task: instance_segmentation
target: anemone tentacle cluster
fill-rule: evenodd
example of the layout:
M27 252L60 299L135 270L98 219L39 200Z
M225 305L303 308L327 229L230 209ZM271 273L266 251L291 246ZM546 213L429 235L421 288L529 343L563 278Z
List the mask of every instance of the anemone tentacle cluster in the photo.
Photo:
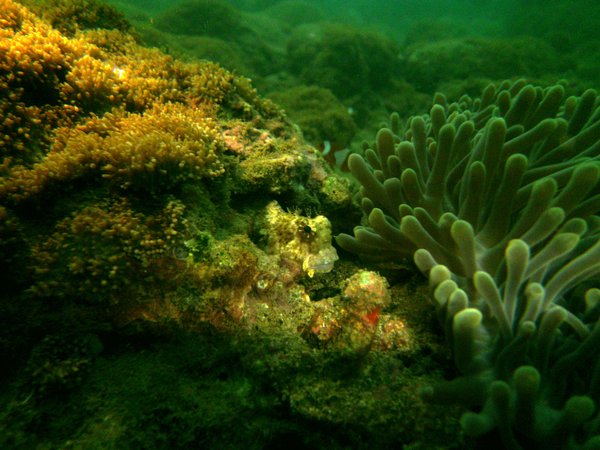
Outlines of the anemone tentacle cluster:
M566 97L564 86L535 87L522 80L487 86L478 100L465 96L453 104L437 94L429 115L412 117L403 131L397 114L391 116L391 126L378 131L375 146L349 158L349 168L361 185L361 203L366 223L354 229L354 235L337 235L338 245L367 259L413 258L418 268L429 277L433 298L454 350L455 363L461 374L457 379L422 391L432 401L460 403L480 410L464 414L461 425L468 434L482 435L496 429L507 448L573 448L600 443L599 380L600 362L591 351L600 341L598 276L600 269L600 102L595 91L588 90L578 97Z

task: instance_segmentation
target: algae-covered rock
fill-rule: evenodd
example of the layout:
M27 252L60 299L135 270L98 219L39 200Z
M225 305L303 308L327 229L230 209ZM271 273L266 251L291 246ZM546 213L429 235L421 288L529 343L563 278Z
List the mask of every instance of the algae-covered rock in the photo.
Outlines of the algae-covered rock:
M306 83L321 86L330 90L339 98L348 99L369 92L381 92L389 81L399 71L398 47L394 42L377 33L340 25L324 25L320 27L299 27L294 33L287 46L289 69Z
M531 37L525 37L498 39L473 38L448 39L432 42L420 42L409 47L404 53L403 73L407 80L419 90L424 92L433 93L443 81L458 80L470 77L485 77L495 79L502 79L514 77L537 77L543 74L560 73L569 66L546 41Z
M216 0L194 0L176 5L159 14L156 20L151 20L151 25L161 32L168 48L184 55L219 62L225 67L247 76L259 75L263 76L277 71L282 66L281 55L255 25L256 19L243 14L227 2ZM150 39L157 40L150 33Z
M181 3L162 13L155 19L155 24L158 29L173 34L200 35L227 38L238 33L243 29L240 12L232 6L226 2L218 0L192 0Z
M381 311L390 304L391 299L387 282L383 277L373 272L361 271L353 275L345 281L341 297L344 308L344 316L341 320L342 326L335 345L358 352L367 352L373 344L376 337Z
M324 13L316 4L305 1L299 0L283 0L265 9L264 13L280 21L283 26L293 28L301 24L318 22L324 20Z
M299 125L306 140L314 145L321 145L325 141L330 141L341 147L348 146L356 131L356 125L348 108L335 97L330 90L316 86L297 86L286 90L274 92L270 97L285 109L290 118Z
M131 31L131 26L120 12L114 7L99 0L23 0L21 3L25 5L41 16L55 28L69 35L73 35L77 30L96 29L114 29L126 32Z
M226 69L242 74L250 75L252 71L245 50L237 43L209 36L178 36L172 39L167 35L163 35L165 39L171 47L181 50L185 54L197 58L216 62Z

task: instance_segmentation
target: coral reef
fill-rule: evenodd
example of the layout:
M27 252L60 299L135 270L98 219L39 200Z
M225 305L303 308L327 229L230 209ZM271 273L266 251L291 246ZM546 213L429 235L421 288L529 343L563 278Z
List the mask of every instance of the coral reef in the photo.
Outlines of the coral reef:
M348 164L361 185L362 206L369 225L355 228L354 237L343 234L336 238L341 247L373 259L413 257L417 267L429 277L433 297L454 352L455 363L461 376L422 392L431 401L459 403L482 410L464 414L461 423L466 433L479 437L497 431L506 448L575 448L596 445L598 431L595 407L600 401L595 384L599 361L589 351L597 342L597 277L600 267L598 214L599 146L599 109L596 91L588 90L579 97L565 97L562 85L539 89L521 81L486 87L480 99L463 98L457 103L447 104L443 96L437 95L429 116L411 118L404 133L397 116L392 116L391 127L379 131L374 149L366 148L365 157L352 155ZM581 295L587 288L585 308L581 307Z
M368 30L363 27L326 23L315 23L295 27L286 43L287 73L293 77L288 82L279 84L270 79L263 83L266 90L274 93L270 95L288 109L291 118L297 121L310 140L317 130L332 135L337 133L329 132L331 120L336 119L336 126L346 134L349 124L347 118L343 120L341 111L334 114L334 101L323 91L316 91L316 86L330 91L359 128L366 131L365 136L369 136L391 111L397 111L405 118L416 113L429 104L428 96L420 92L402 78L402 62L399 56L401 46L379 31ZM322 97L327 114L323 114L319 128L311 118L314 107L305 97L312 92L316 96ZM331 142L344 146L343 142L337 142L329 136Z
M2 5L3 16L0 47L1 62L0 71L0 109L3 118L0 128L3 138L0 144L3 164L10 164L9 158L15 162L30 162L40 156L38 151L48 148L48 131L60 125L73 123L81 114L84 105L77 105L74 100L81 94L81 87L86 87L88 99L93 98L97 106L108 107L120 100L116 75L108 64L102 62L99 50L81 38L69 39L43 22L37 19L25 9L12 2L4 1ZM73 83L72 72L76 72L84 86Z
M92 114L100 115L114 108L123 106L130 112L141 112L157 103L209 103L213 106L238 111L238 115L259 113L254 108L276 110L258 98L255 92L240 79L234 80L233 75L212 62L196 65L184 64L155 50L139 47L131 37L117 30L94 30L69 38L38 19L25 9L11 2L5 2L2 31L0 78L0 110L3 116L2 127L2 160L4 164L30 164L40 158L48 150L50 131L61 126L70 127Z
M208 36L177 36L176 39L167 38L168 46L179 49L185 54L195 58L216 62L223 67L231 71L249 76L254 73L253 68L257 66L253 61L249 61L250 54L243 49L238 43Z
M225 171L220 157L225 147L214 118L204 112L177 105L160 105L142 115L107 115L101 119L95 119L74 129L64 129L59 132L51 150L42 161L30 168L16 167L11 171L11 177L3 182L0 188L0 195L17 203L42 195L47 197L55 195L62 185L71 185L83 179L100 178L112 185L114 189L150 192L154 193L165 192L186 181L198 181L206 177L217 177Z
M170 201L158 212L142 214L133 210L127 200L123 199L110 204L106 201L85 208L58 222L52 234L32 247L32 258L36 281L31 290L35 295L47 297L76 298L90 302L115 302L127 297L126 292L139 297L145 283L158 275L158 270L150 271L159 260L170 257L169 249L176 247L181 240L180 232L186 229L186 221L183 217L185 207L178 201Z

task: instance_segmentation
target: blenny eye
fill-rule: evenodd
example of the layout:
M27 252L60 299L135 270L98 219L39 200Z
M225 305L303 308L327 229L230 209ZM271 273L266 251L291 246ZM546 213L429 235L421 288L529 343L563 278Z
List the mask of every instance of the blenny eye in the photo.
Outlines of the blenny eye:
M313 232L312 228L308 225L306 225L303 227L303 231L308 234L312 233Z

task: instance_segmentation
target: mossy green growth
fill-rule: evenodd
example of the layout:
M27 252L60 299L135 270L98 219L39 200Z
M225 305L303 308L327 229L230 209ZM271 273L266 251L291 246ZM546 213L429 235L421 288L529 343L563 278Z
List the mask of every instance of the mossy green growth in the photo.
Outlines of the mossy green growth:
M457 435L457 422L445 419L442 409L423 404L416 398L414 386L421 380L435 378L427 367L412 370L391 354L382 354L363 361L363 370L355 364L348 364L348 355L313 350L296 332L269 331L222 333L207 327L192 333L182 333L176 324L155 326L143 322L130 324L114 335L109 346L90 365L85 380L59 399L50 399L39 405L24 397L9 398L0 412L0 420L6 425L0 437L0 444L5 448L69 445L80 448L94 447L128 449L146 448L165 449L181 449L199 446L209 449L250 449L279 448L291 439L306 448L343 450L352 442L369 442L363 448L382 450L397 442L446 445L446 448L462 448Z
M380 92L385 89L389 81L398 73L400 61L397 56L400 49L394 42L377 33L340 25L324 25L318 28L299 28L292 36L287 47L290 70L307 84L318 85L331 90L339 99L349 99L361 96L369 92Z
M301 0L283 0L265 9L264 13L280 21L282 25L287 28L293 28L302 24L318 22L324 20L324 12L315 3Z
M404 53L403 76L418 90L432 94L438 89L441 83L475 77L482 77L497 80L518 76L535 77L552 74L561 74L571 66L557 54L556 50L544 40L531 37L525 37L498 39L462 37L431 42L421 42L411 45Z
M166 34L161 37L172 47L191 57L217 62L223 67L229 70L244 74L249 77L252 73L251 66L247 53L237 43L216 37L191 35L187 36L176 35L172 36Z
M33 350L30 356L25 369L25 380L24 389L30 389L36 401L44 401L50 397L58 398L80 386L86 379L96 356L102 351L102 344L97 336L90 334L83 336L65 338L58 336L46 336Z
M103 29L113 29L128 32L131 30L131 26L121 13L115 7L98 0L24 0L20 2L28 7L46 20L55 28L68 35L74 35L76 31L102 28Z
M207 259L210 253L210 249L214 239L210 233L206 232L196 232L191 239L184 241L179 257L184 258L191 257L193 261L202 261Z
M288 115L295 123L299 125L306 140L313 145L322 145L325 140L342 147L348 145L356 132L357 128L348 107L339 101L329 89L313 86L297 86L289 89L272 93L271 98L285 109Z
M218 0L190 0L177 5L166 11L158 16L155 21L155 25L159 30L174 34L179 34L209 36L227 38L238 33L242 30L241 15L235 8L226 2Z

